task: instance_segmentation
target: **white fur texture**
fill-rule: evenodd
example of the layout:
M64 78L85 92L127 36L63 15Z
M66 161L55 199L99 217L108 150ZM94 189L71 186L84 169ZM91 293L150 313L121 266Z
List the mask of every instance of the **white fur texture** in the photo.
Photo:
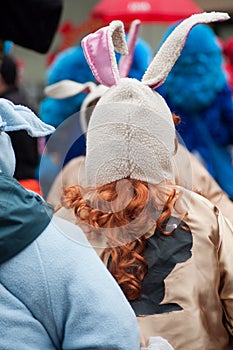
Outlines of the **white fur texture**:
M87 180L89 185L101 185L128 177L146 181L150 183L158 184L165 179L170 180L174 180L172 158L174 151L175 129L170 110L162 97L135 79L123 78L118 85L110 88L98 102L92 114L88 128L87 137L87 152L85 166Z
M152 86L158 86L162 84L165 80L179 56L183 48L188 34L192 27L199 23L209 23L219 21L225 21L231 17L226 13L218 12L211 12L207 13L195 14L181 22L174 30L163 44L151 63L148 68L143 77L142 82L147 85Z

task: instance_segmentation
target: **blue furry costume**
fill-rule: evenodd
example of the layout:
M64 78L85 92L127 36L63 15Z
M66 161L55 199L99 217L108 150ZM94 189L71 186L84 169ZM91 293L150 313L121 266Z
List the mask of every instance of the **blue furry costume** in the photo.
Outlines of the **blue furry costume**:
M39 115L41 119L45 122L57 128L62 123L69 117L74 115L75 121L75 129L72 136L76 140L67 152L69 145L59 142L56 140L46 143L50 154L43 156L41 160L39 174L41 184L45 198L54 179L63 166L70 160L75 157L85 154L86 144L85 135L82 134L79 118L75 118L75 113L79 112L82 103L87 94L81 93L75 96L62 99L61 100L47 97L41 102ZM72 47L64 51L57 55L54 61L49 68L47 72L47 85L51 85L57 82L65 79L69 79L77 82L84 83L88 81L92 81L97 83L87 63L81 46ZM140 80L145 71L152 59L153 51L149 44L142 39L138 39L136 44L132 66L128 76ZM62 162L54 163L51 157L52 151L61 153ZM121 57L116 54L117 60ZM62 136L61 139L59 141L63 141Z
M194 117L198 115L202 123L204 123L209 133L216 144L222 146L226 149L229 145L233 144L233 111L232 92L227 82L225 71L223 69L223 55L217 37L211 28L206 25L200 24L191 29L182 53L167 78L165 82L158 90L165 99L172 112L181 117L181 122L177 129L185 144L190 151L199 155L209 172L216 178L212 160L206 142L205 137L200 133ZM164 42L168 35L176 26L171 26L165 34L161 42Z
M47 154L44 154L41 160L39 170L39 178L44 197L46 197L50 187L57 174L66 163L75 156L84 154L85 150L85 136L82 134L80 124L77 117L77 140L70 146L70 143L67 150L67 139L65 142L63 136L60 137L60 143L56 138L51 138L47 144ZM95 81L92 73L87 63L81 46L72 47L64 51L57 55L54 61L47 70L47 85L53 84L64 79L71 79L83 83L87 81ZM52 125L56 128L61 124L69 117L79 111L82 102L86 95L85 93L81 93L81 94L61 100L48 97L41 102L39 114L41 119L46 123ZM59 158L54 160L53 154L59 154Z

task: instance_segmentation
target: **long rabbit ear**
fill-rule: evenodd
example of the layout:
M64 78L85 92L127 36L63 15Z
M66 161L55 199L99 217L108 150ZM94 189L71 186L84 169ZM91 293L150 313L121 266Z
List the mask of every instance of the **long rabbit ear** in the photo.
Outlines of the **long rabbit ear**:
M109 87L117 84L120 78L116 59L115 55L114 50L120 54L125 55L128 53L128 49L125 37L123 22L119 21L112 21L109 26L101 28L94 33L89 34L83 39L81 43L88 63L95 77L99 83Z
M54 132L55 128L42 122L29 108L21 105L15 105L10 101L4 98L0 98L0 114L3 122L6 123L5 131L12 131L25 130L30 136L35 137L41 137L46 136Z
M130 69L132 65L134 52L139 33L139 29L141 24L141 20L135 19L131 24L130 29L128 35L128 43L127 41L128 47L128 55L122 56L119 62L119 73L121 78L126 77L128 76Z
M70 80L63 80L61 81L56 83L48 86L44 89L44 92L46 96L51 97L58 99L63 99L68 97L75 96L75 95L85 91L85 89L88 93L92 91L96 88L96 84L92 82L87 82L83 84Z
M145 73L142 79L142 83L149 86L153 88L157 87L163 83L168 75L179 56L185 44L186 38L188 34L192 27L199 23L209 23L219 21L223 21L229 19L230 17L227 13L219 12L211 12L207 13L195 14L181 22L174 30L163 44L151 63Z

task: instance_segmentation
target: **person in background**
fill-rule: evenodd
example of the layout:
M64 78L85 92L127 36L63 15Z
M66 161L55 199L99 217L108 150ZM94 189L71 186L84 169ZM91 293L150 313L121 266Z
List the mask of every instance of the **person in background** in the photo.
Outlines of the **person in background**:
M30 189L40 194L42 193L36 175L36 170L39 163L38 140L37 138L33 138L23 130L19 131L9 131L8 133L11 139L16 158L16 167L14 176L25 188ZM9 100L16 104L25 105L35 112L36 112L36 108L30 99L28 95L21 85L21 72L16 59L11 55L3 55L0 65L0 98L4 98Z
M40 162L39 173L40 183L43 191L43 195L46 199L47 194L54 179L58 173L69 160L76 156L85 154L85 137L82 133L78 118L75 118L75 113L80 110L80 106L86 94L84 92L78 96L74 96L61 100L57 100L46 96L41 102L39 108L39 116L41 120L55 127L58 135L60 129L59 126L62 125L68 129L63 133L59 134L59 144L56 139L55 142L47 137L46 148L45 148ZM64 79L71 79L82 82L91 81L96 81L85 59L82 48L79 44L78 46L69 48L58 54L48 68L46 72L46 85L48 86ZM69 117L73 116L73 120L76 120L76 128L77 136L75 141L70 143L70 137L67 138L67 134L73 130L69 128ZM65 146L69 143L69 147ZM59 151L58 149L58 145L60 145Z
M15 156L7 130L24 130L32 137L45 137L53 132L54 128L44 123L27 107L20 105L14 105L11 101L0 98L0 257L0 349L15 350L60 350L80 349L107 350L140 350L138 326L133 312L119 287L100 260L88 242L81 229L64 220L54 217L52 207L45 202L41 196L22 187L13 176L15 168Z
M112 57L114 45L106 45L106 38L112 35L118 38L115 49L121 49L125 41L120 35L120 23L114 27L106 27L84 38L82 44L87 58L99 83L104 81L109 88L98 101L91 116L87 131L87 150L83 169L84 183L66 188L63 199L63 206L72 212L77 224L81 226L94 247L99 249L101 258L124 292L136 314L140 328L141 346L146 347L153 336L161 335L177 350L196 350L211 349L226 350L232 348L233 310L232 306L233 284L232 264L233 260L233 228L218 209L204 197L175 184L175 179L173 158L176 148L176 132L171 112L163 97L153 88L163 83L180 54L190 29L197 24L230 19L227 14L214 12L194 15L182 22L168 38L155 57L140 81L128 78L120 78L115 60L99 63L98 57ZM103 53L103 47L107 47Z
M163 85L158 87L157 90L165 99L170 109L181 118L181 123L177 126L177 130L189 151L193 153L202 163L220 186L228 195L233 201L233 175L232 156L231 152L233 141L233 108L232 91L228 81L226 71L224 65L224 56L220 40L214 32L212 28L206 24L200 24L191 29L183 50L176 63L167 77ZM161 46L166 39L176 28L178 24L174 24L168 28L163 37L159 46Z

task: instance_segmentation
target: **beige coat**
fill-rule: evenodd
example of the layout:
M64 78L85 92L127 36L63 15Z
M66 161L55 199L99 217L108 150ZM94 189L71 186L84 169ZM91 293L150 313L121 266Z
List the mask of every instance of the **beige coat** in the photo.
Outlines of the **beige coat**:
M233 334L233 228L229 222L213 204L200 195L178 187L179 190L183 192L182 201L188 207L188 215L184 221L190 228L193 240L192 255L187 261L177 264L165 280L165 294L162 303L178 303L184 310L138 317L141 335L141 346L146 347L150 336L161 336L168 340L176 350L222 350L233 349L233 344L230 338ZM56 214L70 220L74 220L73 214L69 210L62 209ZM102 249L98 249L99 255Z
M138 317L138 321L141 333L141 344L146 344L150 336L159 335L167 339L176 350L222 350L233 349L233 342L229 340L233 335L233 227L213 205L207 200L201 196L192 193L192 197L188 205L189 212L185 222L189 225L193 238L192 257L183 263L177 264L173 270L168 276L165 281L165 286L166 293L162 303L177 303L184 309L181 311L174 311L169 313ZM189 200L188 191L185 196Z
M233 223L233 202L229 199L228 195L224 192L213 178L202 164L198 161L196 157L191 153L183 146L179 144L177 152L174 158L175 164L175 178L176 184L193 191L197 192L210 200L213 204L217 206L226 217Z

